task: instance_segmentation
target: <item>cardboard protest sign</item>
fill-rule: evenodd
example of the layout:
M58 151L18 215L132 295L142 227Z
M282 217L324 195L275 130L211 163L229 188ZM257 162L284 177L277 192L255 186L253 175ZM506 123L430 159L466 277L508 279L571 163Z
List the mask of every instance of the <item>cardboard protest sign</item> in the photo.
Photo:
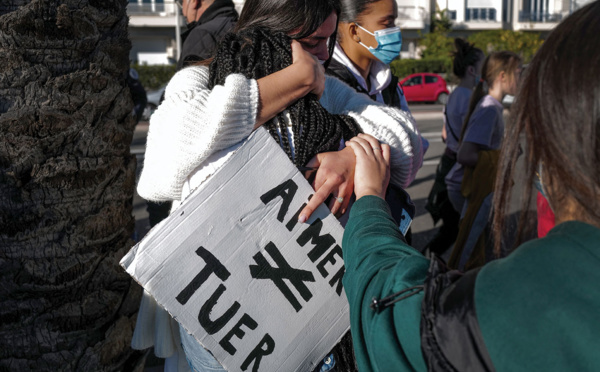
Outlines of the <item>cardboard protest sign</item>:
M121 260L121 265L181 324L230 371L310 371L333 347L349 328L348 304L342 285L343 267L341 244L343 228L323 204L305 224L298 224L297 216L314 191L267 131L261 128L245 141L216 173L189 196L172 215L153 229Z

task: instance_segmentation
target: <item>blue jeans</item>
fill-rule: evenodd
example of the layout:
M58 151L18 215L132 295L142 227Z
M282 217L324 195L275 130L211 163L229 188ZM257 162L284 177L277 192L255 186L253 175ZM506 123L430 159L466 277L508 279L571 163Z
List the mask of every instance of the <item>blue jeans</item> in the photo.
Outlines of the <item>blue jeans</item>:
M227 372L208 350L207 350L191 335L182 327L180 325L180 335L182 347L185 353L188 364L193 372ZM334 372L335 360L333 354L330 354L323 359L315 369L314 372Z
M208 350L207 350L191 335L182 327L180 325L180 333L181 343L186 356L186 358L191 369L195 372L226 372L226 371Z

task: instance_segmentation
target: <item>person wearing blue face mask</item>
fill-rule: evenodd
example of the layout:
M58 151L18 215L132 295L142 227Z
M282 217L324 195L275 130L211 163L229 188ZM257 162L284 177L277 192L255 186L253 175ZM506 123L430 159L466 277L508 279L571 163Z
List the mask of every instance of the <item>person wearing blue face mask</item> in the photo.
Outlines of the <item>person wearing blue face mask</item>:
M343 81L359 92L368 95L371 99L389 106L397 107L406 112L410 112L403 90L398 84L398 78L392 74L389 63L400 55L402 44L402 37L400 28L395 26L395 21L398 15L397 4L395 0L341 0L342 7L338 27L338 35L332 59L327 69L326 73ZM389 190L386 199L391 206L394 219L400 222L400 229L405 235L407 241L411 243L411 230L407 227L411 224L405 222L414 217L414 206L404 190ZM424 154L428 147L428 142L421 137Z
M398 80L391 72L389 64L392 60L399 56L402 44L402 38L400 28L395 26L395 21L397 17L397 5L395 0L342 0L342 10L338 27L338 38L331 63L326 72L340 79L357 90L368 95L375 100L410 112L402 90L397 84Z

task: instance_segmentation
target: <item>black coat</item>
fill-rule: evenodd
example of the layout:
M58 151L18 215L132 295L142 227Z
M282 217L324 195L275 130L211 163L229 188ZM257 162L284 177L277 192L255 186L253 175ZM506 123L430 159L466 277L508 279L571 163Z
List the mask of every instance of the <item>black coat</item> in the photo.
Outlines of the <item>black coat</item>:
M178 70L195 62L207 59L213 56L217 44L224 35L234 27L238 19L238 14L233 4L232 0L216 0L202 15L193 28L189 29L182 34L182 51L177 66Z
M358 82L346 66L332 58L326 72L329 75L336 77L352 87L359 92L368 95L368 93ZM381 92L385 103L390 106L401 108L401 99L397 91L398 78L392 74L392 79L389 85ZM374 95L371 99L375 100Z

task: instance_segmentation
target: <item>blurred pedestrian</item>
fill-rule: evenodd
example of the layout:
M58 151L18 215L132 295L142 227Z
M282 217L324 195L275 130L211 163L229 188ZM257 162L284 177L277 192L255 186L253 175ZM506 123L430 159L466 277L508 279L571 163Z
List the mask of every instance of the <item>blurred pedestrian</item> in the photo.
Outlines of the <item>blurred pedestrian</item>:
M177 70L194 63L208 59L214 55L218 41L222 39L225 34L233 29L239 17L232 0L176 0L181 6L183 15L186 22L187 30L181 34L182 42L182 50L177 65Z
M481 79L481 71L485 57L484 53L473 45L460 38L455 38L455 51L453 55L453 74L460 79L458 86L453 90L444 109L444 123L442 133L442 139L447 145L436 170L435 180L431 190L425 207L431 214L435 225L441 218L442 224L434 237L425 247L427 251L441 256L455 241L458 234L458 227L461 214L455 210L448 197L445 178L456 162L456 155L459 145L459 137L468 112L470 99L474 88Z
M515 123L508 128L502 151L494 201L494 233L502 238L514 183L524 187L522 217L536 222L527 207L534 197L533 179L538 171L549 202L556 215L556 225L545 238L519 243L518 248L508 256L468 272L450 271L436 257L430 260L404 242L388 212L381 193L385 190L387 147L363 135L349 142L357 154L355 177L356 202L345 230L342 247L346 269L343 281L350 305L351 328L353 333L356 356L360 371L496 371L500 372L563 371L594 372L600 370L600 323L597 318L600 300L600 187L600 56L598 52L600 28L600 2L594 1L570 15L553 30L531 62L513 108ZM514 169L522 140L526 143L524 153L525 167L524 175ZM503 243L496 238L496 251ZM582 85L581 76L588 78Z
M506 94L515 95L522 67L520 57L512 52L502 51L492 53L486 58L482 70L482 77L475 89L470 101L469 112L462 129L457 156L457 161L446 177L449 198L456 210L461 210L461 218L458 235L448 263L450 267L457 268L462 270L482 265L493 258L486 230L489 226L488 222L491 211L491 204L500 148L504 135L503 106L501 102Z
M139 80L139 74L134 68L130 68L127 75L127 83L130 90L132 99L134 103L134 107L132 113L136 121L136 125L142 117L145 108L147 104L147 97L146 92L142 84Z

